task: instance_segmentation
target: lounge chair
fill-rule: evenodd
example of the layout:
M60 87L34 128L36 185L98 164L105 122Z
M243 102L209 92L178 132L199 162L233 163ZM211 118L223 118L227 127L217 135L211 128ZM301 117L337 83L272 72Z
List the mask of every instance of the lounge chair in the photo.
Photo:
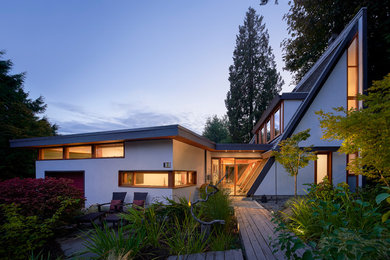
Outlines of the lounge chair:
M98 210L99 212L114 213L118 213L123 212L124 202L127 192L113 192L112 198L111 202L100 204L98 204ZM107 211L103 211L102 208L103 205L110 205L109 210Z

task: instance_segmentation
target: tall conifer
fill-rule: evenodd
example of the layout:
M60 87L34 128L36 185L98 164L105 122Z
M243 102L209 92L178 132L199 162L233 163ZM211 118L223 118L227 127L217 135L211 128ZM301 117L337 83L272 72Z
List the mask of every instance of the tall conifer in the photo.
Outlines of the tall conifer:
M230 90L228 91L225 103L229 120L229 130L233 142L249 142L252 136L251 131L254 125L266 108L269 103L273 98L281 89L283 82L280 75L277 71L273 53L269 43L269 37L268 32L263 23L263 17L256 14L256 11L250 7L247 11L243 26L239 26L239 33L236 38L236 46L233 55L233 65L230 66L229 71Z

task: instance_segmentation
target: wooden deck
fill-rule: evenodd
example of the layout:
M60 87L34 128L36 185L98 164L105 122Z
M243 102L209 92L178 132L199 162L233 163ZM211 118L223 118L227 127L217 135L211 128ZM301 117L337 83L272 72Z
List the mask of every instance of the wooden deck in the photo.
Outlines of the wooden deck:
M207 252L198 254L194 254L182 256L171 256L167 259L169 260L177 260L175 259L184 260L235 260L243 260L243 256L242 252L239 248L238 250L219 251Z
M280 251L273 253L273 249L270 245L270 241L277 237L277 235L274 231L275 225L271 221L272 217L269 211L265 209L258 203L247 198L237 198L233 200L235 208L235 212L238 222L240 235L245 255L247 260L258 259L287 259L282 251ZM302 257L304 250L298 250L297 255Z

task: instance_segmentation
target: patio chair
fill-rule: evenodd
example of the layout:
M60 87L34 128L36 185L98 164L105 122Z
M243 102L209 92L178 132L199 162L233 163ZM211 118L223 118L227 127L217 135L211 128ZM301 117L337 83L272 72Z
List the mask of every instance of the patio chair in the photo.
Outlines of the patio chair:
M140 208L144 208L146 204L146 201L148 193L146 192L134 192L134 195L133 202L128 204L133 206L132 207L137 209Z
M98 211L100 212L104 212L102 209L102 206L105 205L110 205L109 210L105 212L107 213L118 213L123 212L124 201L126 196L127 192L113 192L112 198L111 202L100 204L98 204Z

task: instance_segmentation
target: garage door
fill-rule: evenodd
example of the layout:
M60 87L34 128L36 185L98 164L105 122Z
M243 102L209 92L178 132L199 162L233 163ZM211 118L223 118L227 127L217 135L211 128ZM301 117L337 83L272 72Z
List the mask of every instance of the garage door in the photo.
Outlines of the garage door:
M70 185L72 185L81 191L84 197L84 171L46 171L45 174L46 177L63 178L65 178L73 180L73 183Z

